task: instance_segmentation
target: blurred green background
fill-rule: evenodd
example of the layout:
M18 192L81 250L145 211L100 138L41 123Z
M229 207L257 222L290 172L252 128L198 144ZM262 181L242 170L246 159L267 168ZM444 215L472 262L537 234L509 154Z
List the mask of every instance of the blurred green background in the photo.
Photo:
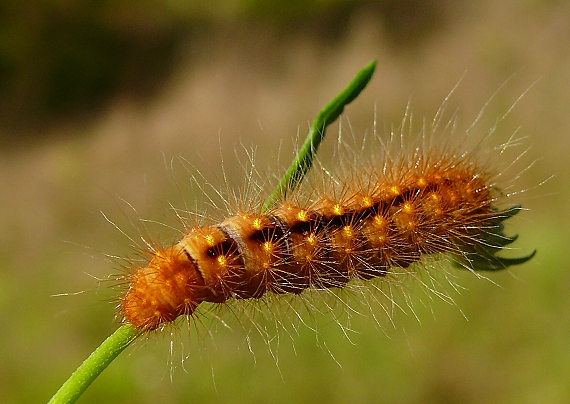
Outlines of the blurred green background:
M254 355L250 354L245 330L216 327L211 338L204 329L172 340L184 342L184 371L176 346L172 382L170 376L169 336L154 338L123 353L89 389L80 402L326 402L559 403L570 402L570 281L568 192L570 112L570 3L566 1L351 1L333 0L184 2L180 1L50 1L28 2L4 1L0 6L0 313L5 326L0 334L0 402L45 402L93 349L115 329L113 290L97 281L121 272L117 261L106 256L133 256L130 241L103 218L101 211L130 237L139 237L140 217L177 225L168 201L179 207L206 202L187 185L191 176L179 161L179 155L204 176L199 182L223 186L220 149L231 184L244 182L233 150L255 146L258 167L288 164L297 132L303 136L312 118L371 58L379 61L371 86L346 110L355 134L371 128L376 109L379 132L400 121L410 99L415 117L431 117L456 83L465 75L450 104L467 125L493 93L514 74L486 115L490 124L535 82L505 123L506 138L519 127L531 148L524 160L536 163L516 184L527 191L519 197L530 210L513 219L511 230L522 235L516 245L525 253L537 247L539 255L526 265L489 276L498 286L460 271L458 283L466 288L455 298L458 308L435 298L428 309L417 303L420 322L412 315L397 315L395 328L379 333L370 317L354 317L349 341L330 319L323 319L318 342L313 331L301 327L293 342L282 333L276 360L259 336L251 335ZM160 232L165 243L178 238L177 232L149 224L149 233Z

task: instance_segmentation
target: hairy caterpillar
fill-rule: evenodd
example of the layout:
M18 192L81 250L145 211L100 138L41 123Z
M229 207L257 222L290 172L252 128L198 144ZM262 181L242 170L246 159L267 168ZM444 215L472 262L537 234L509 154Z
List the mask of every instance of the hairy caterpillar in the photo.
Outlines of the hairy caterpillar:
M395 268L405 269L426 257L445 253L458 264L470 270L497 270L528 261L535 253L518 258L503 258L496 255L517 238L505 236L503 222L522 210L519 205L501 208L500 203L502 195L495 182L497 175L488 162L481 162L475 151L471 153L445 146L441 147L413 147L410 152L385 152L383 160L373 158L370 164L346 171L341 182L328 182L324 192L289 192L266 212L260 204L248 209L240 209L219 223L194 227L174 246L166 248L151 247L150 263L128 274L128 287L121 300L119 312L123 322L134 325L140 332L155 330L170 323L182 315L192 316L203 302L222 304L232 299L258 299L268 295L301 294L307 290L341 289L356 279L363 281L391 276ZM439 112L431 129L423 129L422 138L433 136L440 129ZM403 123L400 136L410 129Z
M184 314L190 322L213 307L229 307L228 302L268 301L273 296L286 296L303 303L310 314L321 311L306 297L323 292L353 311L341 295L345 290L364 290L361 285L369 285L387 298L392 308L399 306L393 298L391 284L398 292L406 278L417 279L430 291L448 301L454 301L438 289L439 283L433 274L444 267L432 264L443 255L469 271L497 270L529 261L536 252L517 258L506 258L496 255L517 239L505 235L504 222L522 209L519 205L504 207L504 197L518 194L505 179L516 180L528 167L512 176L508 174L526 152L519 153L514 159L502 158L503 168L494 160L520 141L513 135L485 159L480 145L493 134L510 110L493 125L472 150L465 145L488 105L484 106L471 126L457 140L457 147L447 140L457 135L455 115L447 122L443 118L448 96L429 125L425 122L418 135L413 136L411 113L407 109L398 132L392 130L387 141L376 135L376 118L370 159L363 158L368 145L364 141L352 160L342 156L334 165L342 168L337 175L324 168L316 176L322 180L320 187L296 188L310 168L327 126L338 118L346 105L356 98L369 81L376 65L373 61L359 73L351 83L317 115L307 138L280 183L268 199L247 194L244 202L218 223L189 226L178 210L176 215L184 223L185 235L171 247L164 248L149 242L141 235L151 259L122 277L125 290L120 299L118 314L123 324L97 348L60 388L50 402L73 402L111 361L140 335L165 328ZM247 187L260 189L249 172ZM273 313L277 325L283 325L281 313ZM261 334L270 337L265 327L254 324ZM371 300L379 303L387 315L392 313L371 294ZM291 306L287 306L302 323L302 315ZM438 145L435 140L439 135L445 140ZM240 306L234 306L234 313L239 315ZM327 312L333 307L324 301Z

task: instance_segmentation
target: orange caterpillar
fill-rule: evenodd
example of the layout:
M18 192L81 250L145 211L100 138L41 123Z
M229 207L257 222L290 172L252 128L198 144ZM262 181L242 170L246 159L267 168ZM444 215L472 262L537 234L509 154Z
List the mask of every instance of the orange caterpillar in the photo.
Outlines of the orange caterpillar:
M284 200L266 213L241 212L214 225L193 228L173 247L153 251L153 256L147 266L138 269L128 276L129 286L121 301L120 313L125 323L130 323L142 332L156 329L182 315L191 315L202 302L223 303L230 299L256 299L268 294L299 294L308 289L344 288L352 279L369 279L383 277L394 267L406 268L426 255L448 253L460 265L472 270L495 270L526 262L535 254L519 258L501 258L494 255L516 239L504 236L502 222L522 209L518 205L501 211L496 206L498 195L490 174L485 172L480 165L462 156L446 152L412 160L403 157L389 168L374 169L346 186L340 197L322 196L304 206Z

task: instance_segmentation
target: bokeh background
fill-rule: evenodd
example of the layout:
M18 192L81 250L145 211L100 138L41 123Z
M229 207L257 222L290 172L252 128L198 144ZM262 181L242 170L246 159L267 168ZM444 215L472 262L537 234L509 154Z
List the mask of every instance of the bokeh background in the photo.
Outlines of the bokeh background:
M2 1L0 5L0 315L0 402L45 402L88 354L115 330L113 291L99 281L119 272L118 262L105 256L133 256L129 240L103 218L101 211L130 237L139 237L140 217L177 225L167 202L180 207L184 201L204 200L185 184L191 177L177 158L182 155L209 183L223 185L220 149L232 183L244 182L234 149L256 147L256 164L269 167L278 155L286 165L297 133L304 134L313 116L372 58L379 61L371 86L346 111L355 132L371 129L375 110L380 131L401 120L410 99L415 117L432 116L451 89L464 76L450 104L469 123L492 94L512 76L486 115L491 123L531 86L504 126L508 135L519 127L531 147L525 159L536 164L517 182L527 211L512 221L522 253L538 248L538 256L524 266L490 276L497 285L460 272L458 282L466 288L455 298L458 308L435 298L429 308L398 317L396 327L379 332L369 317L354 318L349 341L332 322L321 326L318 342L313 331L301 327L294 343L282 336L277 361L258 336L252 335L253 355L249 352L245 330L216 328L212 339L204 332L184 338L185 362L175 356L172 382L168 336L139 344L121 355L86 392L81 402L362 402L561 403L570 401L570 279L568 198L570 103L570 1L455 1L364 1L332 0L187 2L167 0L85 2L47 0L34 2ZM162 228L161 241L176 238L177 232Z

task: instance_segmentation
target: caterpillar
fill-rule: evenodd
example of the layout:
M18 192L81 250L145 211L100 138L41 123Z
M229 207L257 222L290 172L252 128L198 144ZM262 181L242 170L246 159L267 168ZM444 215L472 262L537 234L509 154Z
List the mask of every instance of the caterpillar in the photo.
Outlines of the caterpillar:
M127 274L127 288L120 301L119 315L124 323L134 325L141 333L159 329L171 323L180 316L193 316L203 303L224 304L231 300L260 299L270 295L301 295L307 291L342 289L354 282L388 278L399 268L403 271L426 257L446 255L459 266L474 271L497 270L524 263L533 257L536 251L522 257L504 258L497 254L517 239L505 234L504 222L522 210L520 205L501 207L502 193L495 182L497 175L489 163L481 162L476 154L445 147L413 148L408 152L385 152L382 159L371 159L370 164L345 171L342 181L331 181L322 187L324 192L287 192L267 211L261 203L249 209L239 209L220 222L191 227L178 243L166 248L151 246L149 263ZM437 118L431 130L421 135L424 139L441 128ZM403 123L400 136L406 136Z
M504 151L520 144L514 134L485 160L481 157L482 143L490 137L512 108L491 127L474 149L470 150L464 145L481 119L487 103L455 147L446 140L438 146L434 144L437 136L456 138L456 114L447 123L442 117L450 95L446 98L429 125L425 122L414 140L411 114L408 108L398 131L391 130L388 142L377 135L375 117L371 159L363 158L368 145L364 141L352 160L341 157L336 163L340 176L325 168L315 175L322 180L320 187L297 188L313 164L315 155L327 127L339 117L345 106L355 99L371 78L377 62L373 61L356 76L354 80L317 115L307 138L281 181L269 198L253 197L219 221L189 226L179 211L175 214L183 222L186 233L170 248L154 244L141 235L150 258L118 279L124 288L116 313L123 324L97 348L60 388L50 402L73 402L115 357L141 335L165 329L183 315L189 320L200 318L200 308L225 307L231 302L268 301L274 296L290 296L291 300L303 301L311 314L320 310L304 296L322 293L339 297L344 290L359 290L360 285L367 284L388 298L393 307L398 305L392 298L391 281L399 288L407 277L416 279L446 301L450 296L437 290L437 282L430 271L444 269L432 263L445 256L458 266L474 272L499 270L527 262L537 251L515 258L506 258L500 254L518 238L506 236L504 222L522 210L521 205L503 207L506 197L519 194L501 181L524 155L524 151L512 160L503 157ZM251 167L246 188L261 189L251 176L256 171ZM420 273L424 268L433 286L422 281ZM502 157L507 167L498 168L494 157ZM280 313L275 313L276 325L283 325ZM509 179L517 179L529 166ZM259 326L261 336L270 336ZM302 323L301 312L294 313ZM390 312L381 304L391 321ZM381 288L388 284L388 294ZM333 306L325 304L327 312Z

